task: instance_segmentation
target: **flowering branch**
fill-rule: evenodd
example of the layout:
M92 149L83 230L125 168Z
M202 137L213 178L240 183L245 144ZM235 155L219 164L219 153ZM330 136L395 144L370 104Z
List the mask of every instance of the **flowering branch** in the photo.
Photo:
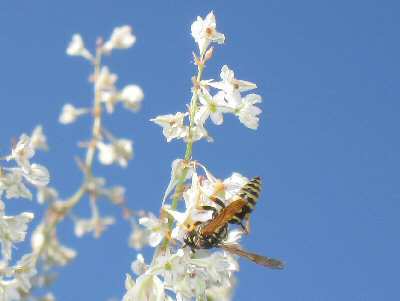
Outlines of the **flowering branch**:
M130 48L134 44L136 39L129 26L116 27L109 40L105 42L99 37L94 56L85 46L82 37L78 34L74 35L66 51L68 55L84 57L93 67L92 81L94 94L92 108L77 108L70 104L64 105L59 120L61 124L69 124L74 122L81 116L90 113L93 117L90 141L80 144L87 149L83 159L76 160L83 174L82 183L70 197L64 200L59 199L57 191L53 188L46 188L41 190L38 196L42 203L48 201L48 208L41 223L37 227L32 237L32 246L35 259L40 264L44 274L36 277L35 282L40 286L51 278L47 272L50 268L65 265L77 255L75 251L59 244L57 234L57 226L67 216L71 216L75 224L75 235L80 236L92 232L95 237L99 237L108 226L114 223L114 217L100 217L97 199L106 198L123 209L124 215L128 216L133 213L124 205L124 188L120 186L105 188L105 179L96 177L93 171L94 159L97 154L99 162L106 165L115 163L125 168L133 155L132 140L116 138L104 127L102 117L104 108L108 114L112 114L116 105L121 102L125 108L135 112L139 110L143 99L143 93L140 87L136 85L129 85L119 91L116 87L117 75L110 72L108 67L102 65L102 59L104 55L109 55L113 50ZM92 216L89 220L70 215L73 209L85 196L89 197Z
M197 230L199 226L210 224L222 209L233 204L235 197L250 180L236 172L224 180L217 179L203 164L192 159L193 144L202 139L213 141L205 126L208 117L216 125L222 125L224 114L235 114L246 127L254 130L258 128L260 109L254 105L261 102L261 97L256 94L248 94L242 97L242 93L257 88L254 83L236 79L233 71L225 64L221 69L221 81L203 80L203 75L206 64L212 59L214 48L209 46L213 43L224 44L225 35L217 31L215 16L212 11L204 18L198 17L191 27L192 35L198 45L199 53L193 54L194 62L197 67L197 74L193 79L192 95L187 112L159 116L150 120L161 126L167 142L177 139L182 139L186 145L184 158L173 160L170 181L163 198L160 218L150 214L141 218L139 222L149 234L148 244L156 249L150 264L146 264L143 256L140 253L132 264L132 271L139 276L135 280L128 274L125 283L127 291L122 301L167 300L230 300L235 283L234 272L240 268L232 253L219 250L211 252L207 249L225 244L232 250L240 250L234 254L247 254L249 259L261 261L261 256L246 252L239 248L239 241L243 233L243 230L227 228L228 220L214 229L220 229L205 240ZM183 199L185 212L178 211L179 204ZM171 204L166 203L171 195ZM216 93L212 95L212 89L217 89Z

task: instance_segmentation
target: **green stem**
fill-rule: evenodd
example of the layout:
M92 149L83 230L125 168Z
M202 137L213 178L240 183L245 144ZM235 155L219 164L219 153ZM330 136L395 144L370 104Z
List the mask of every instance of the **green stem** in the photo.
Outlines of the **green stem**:
M188 139L185 152L184 161L188 163L191 159L193 150L192 129L194 126L194 117L197 110L198 96L198 91L196 87L194 89L189 108L189 120ZM189 171L189 167L185 167L180 178L178 180L175 190L178 193L175 193L172 199L171 209L174 210L177 208L179 199L181 198L181 193L186 178ZM205 67L203 63L198 63L198 73L196 77L196 86L201 80L204 68ZM168 219L168 225L169 231L171 231L174 223L174 219L170 216ZM168 246L169 242L169 238L165 238L160 249L165 250ZM201 58L202 62L204 56L202 53Z

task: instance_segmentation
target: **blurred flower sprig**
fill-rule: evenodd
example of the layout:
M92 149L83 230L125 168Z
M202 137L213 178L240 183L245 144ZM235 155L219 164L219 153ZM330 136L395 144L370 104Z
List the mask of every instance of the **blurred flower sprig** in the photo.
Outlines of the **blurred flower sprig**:
M40 187L37 197L39 202L47 207L43 218L36 228L32 236L32 251L36 261L38 273L33 280L37 287L46 286L54 280L54 268L66 265L76 256L77 251L60 243L60 239L57 229L59 224L67 217L71 218L75 226L75 234L79 237L89 234L99 237L115 220L113 216L102 216L98 203L99 199L106 199L122 209L123 215L127 218L134 213L125 205L125 188L121 186L107 186L105 178L97 175L94 170L96 158L100 164L107 165L115 164L125 168L134 155L133 140L119 137L106 128L103 118L104 113L113 114L116 106L120 105L129 111L136 112L140 109L144 96L142 89L136 84L128 85L120 89L116 86L118 76L110 71L109 67L103 64L103 58L110 55L118 49L128 49L134 45L136 38L133 34L130 26L122 26L114 29L109 39L104 41L101 37L97 39L96 46L93 53L86 48L85 43L80 34L74 34L66 50L67 55L81 57L91 65L93 71L90 77L90 82L93 86L93 103L87 107L78 107L70 103L64 104L59 117L60 124L71 124L86 116L92 118L91 137L78 144L85 149L84 155L75 159L82 174L82 183L70 197L62 198L55 187ZM91 217L79 217L71 211L83 200L88 200L91 213ZM30 299L41 300L46 297L54 299L54 295L47 295L41 298L28 295Z

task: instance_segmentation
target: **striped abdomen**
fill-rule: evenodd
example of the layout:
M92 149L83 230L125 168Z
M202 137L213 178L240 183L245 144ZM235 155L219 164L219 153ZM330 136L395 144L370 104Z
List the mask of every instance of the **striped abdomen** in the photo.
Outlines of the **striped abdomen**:
M261 188L261 178L258 176L252 179L243 186L238 193L238 197L246 202L246 205L238 212L235 215L228 223L241 224L243 219L248 219L249 214L251 213L255 205L260 194Z

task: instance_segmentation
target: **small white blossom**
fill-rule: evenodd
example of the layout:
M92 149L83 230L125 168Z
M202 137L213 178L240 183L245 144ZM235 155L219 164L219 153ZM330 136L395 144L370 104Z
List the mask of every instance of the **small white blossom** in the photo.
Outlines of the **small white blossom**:
M124 296L122 301L165 301L165 296L164 285L162 281L156 275L149 273L145 273L140 276L136 279L136 283L133 285L132 281L128 280L126 281L127 285L127 292Z
M124 87L122 91L120 93L119 97L123 103L126 108L136 112L140 109L144 96L143 90L138 86L136 85L129 85L125 87Z
M89 60L93 60L93 56L91 54L85 47L82 37L78 34L74 34L71 41L68 46L66 53L71 56L81 56L86 59Z
M196 124L204 124L206 120L210 117L213 123L220 126L223 122L223 113L231 112L225 100L224 92L221 91L216 94L217 95L211 96L205 89L204 92L200 94L199 100L201 105L200 105L199 109L196 113L195 118Z
M6 198L10 199L11 198L19 198L19 197L28 199L32 199L32 195L28 188L23 184L22 179L22 172L18 169L14 169L9 172L2 175L0 175L0 196L5 190L6 194Z
M35 230L32 235L31 239L31 243L34 254L35 253L41 252L41 255L48 264L53 265L64 266L76 257L76 251L60 244L58 240L55 236L50 239L46 239L45 229L43 224L40 224Z
M50 179L50 176L48 171L47 168L41 165L34 163L33 163L27 171L23 172L23 174L24 178L32 184L36 186L45 186L49 183Z
M258 115L263 111L259 108L254 105L261 102L261 98L260 95L254 94L247 94L242 100L242 104L236 109L237 113L236 113L239 117L240 122L244 124L247 127L251 129L256 130L258 127L259 123L259 119Z
M206 292L207 300L214 301L231 301L233 295L234 289L236 282L236 278L232 275L226 284L222 286L223 285L216 285L206 289Z
M192 300L192 298L201 299L205 297L207 290L216 287L221 287L230 286L232 282L233 272L238 271L238 265L235 259L231 256L220 251L212 253L205 250L199 250L193 255L188 248L178 250L174 255L167 250L165 254L157 256L150 267L147 268L146 274L157 274L163 277L165 287L173 291L176 295L177 300Z
M189 136L190 136L190 140L193 142L200 140L204 138L209 142L213 142L214 141L212 137L208 134L208 131L204 128L203 123L205 121L199 120L195 120L195 122L196 125L192 127L190 131L190 135L189 134L189 129L187 126L186 131L186 132L184 136L184 141L187 143L189 140ZM199 123L196 124L196 121L197 122Z
M84 114L88 113L88 110L83 108L77 108L75 107L71 104L68 103L63 106L62 111L59 117L59 122L62 124L69 124L75 122L78 117Z
M28 228L27 223L31 222L34 216L33 213L28 212L24 212L18 215L14 216L8 216L4 215L4 212L0 212L0 241L2 248L2 254L4 259L7 260L11 259L11 250L14 243L23 241L25 239L27 228Z
M142 274L147 270L147 266L145 263L143 255L139 253L136 260L132 262L131 267L132 271L137 275L141 275Z
M121 186L114 186L114 187L107 189L104 190L103 193L111 202L117 205L121 204L124 202L125 198L125 188Z
M75 234L77 237L81 237L86 234L93 232L94 237L98 238L106 228L110 225L114 224L115 221L113 217L107 217L101 218L97 216L93 216L92 218L88 219L77 219L75 222Z
M105 165L109 165L116 162L122 167L126 167L128 163L128 160L132 159L133 155L133 150L132 141L127 139L117 139L110 144L106 144L102 142L96 143L99 150L98 157L100 162Z
M219 44L223 44L225 40L224 34L218 32L216 28L216 20L213 12L210 12L204 20L198 15L197 20L192 23L191 27L191 31L192 35L199 47L200 53L203 54L209 46L211 42L215 42Z
M86 185L86 187L87 191L94 195L102 195L104 190L104 188L103 188L106 182L107 181L103 178L99 177L91 177L87 180Z
M100 71L99 75L96 81L96 88L99 89L107 90L111 90L115 89L115 84L118 79L118 77L115 73L111 73L108 67L107 66L103 66Z
M164 210L168 212L176 221L176 226L172 232L172 237L178 240L183 241L183 237L185 230L192 225L197 221L204 222L212 218L212 211L206 211L198 209L200 205L201 195L200 183L199 178L196 172L193 172L192 179L192 183L190 188L182 194L185 202L185 212L181 212L174 210L164 206Z
M17 280L15 279L11 279L13 280L0 280L0 300L3 301L17 301L21 299L21 297L19 291L19 284Z
M232 199L239 191L248 181L248 179L238 173L234 173L229 177L222 181L214 177L210 172L206 170L207 177L202 183L201 189L203 193L207 196L213 196L217 197L227 205L229 205L229 203ZM200 166L205 167L199 164Z
M148 240L149 244L151 247L155 247L159 244L169 231L168 227L168 223L167 219L159 219L157 218L153 215L148 215L150 216L140 218L139 223L143 226L148 229L149 233Z
M46 137L43 132L43 127L39 125L40 126L36 126L33 131L31 137L31 143L34 149L47 150L48 150L48 146Z
M229 230L227 238L224 241L224 243L231 245L238 245L241 238L243 234L244 233L242 229L234 229L230 231Z
M234 71L230 69L227 65L224 65L221 69L220 76L222 80L223 81L217 82L208 82L208 85L221 90L225 92L226 94L230 94L238 92L243 92L251 90L257 88L257 85L251 82L237 79L235 77Z
M140 250L141 249L149 243L149 239L148 237L149 235L148 230L135 224L132 228L132 231L129 237L128 242L129 246L132 248L136 250Z
M14 275L18 282L19 286L19 287L24 293L28 293L31 288L31 279L36 273L37 272L35 267L36 263L35 259L33 255L34 254L28 254L26 255L25 255L19 260L14 268Z
M115 73L111 73L107 66L103 66L100 71L99 75L96 81L96 89L99 93L100 101L104 103L106 107L108 113L113 113L115 104L118 102L118 93L115 84L118 78L118 77Z
M7 158L8 162L10 160L15 160L20 167L26 170L29 170L30 166L30 164L29 160L34 156L35 152L35 150L31 142L30 137L25 134L22 134L19 139L14 148L13 146L12 153Z
M117 27L114 29L112 34L109 40L104 44L103 48L104 52L109 53L114 49L123 49L132 47L136 40L136 38L132 33L132 29L130 26L126 25L125 26Z
M156 118L149 120L157 124L163 128L163 134L166 138L168 143L169 142L173 139L178 138L176 139L183 138L187 135L187 128L188 127L183 124L185 116L187 116L187 113L184 113L178 112L174 115L170 114L157 116Z

